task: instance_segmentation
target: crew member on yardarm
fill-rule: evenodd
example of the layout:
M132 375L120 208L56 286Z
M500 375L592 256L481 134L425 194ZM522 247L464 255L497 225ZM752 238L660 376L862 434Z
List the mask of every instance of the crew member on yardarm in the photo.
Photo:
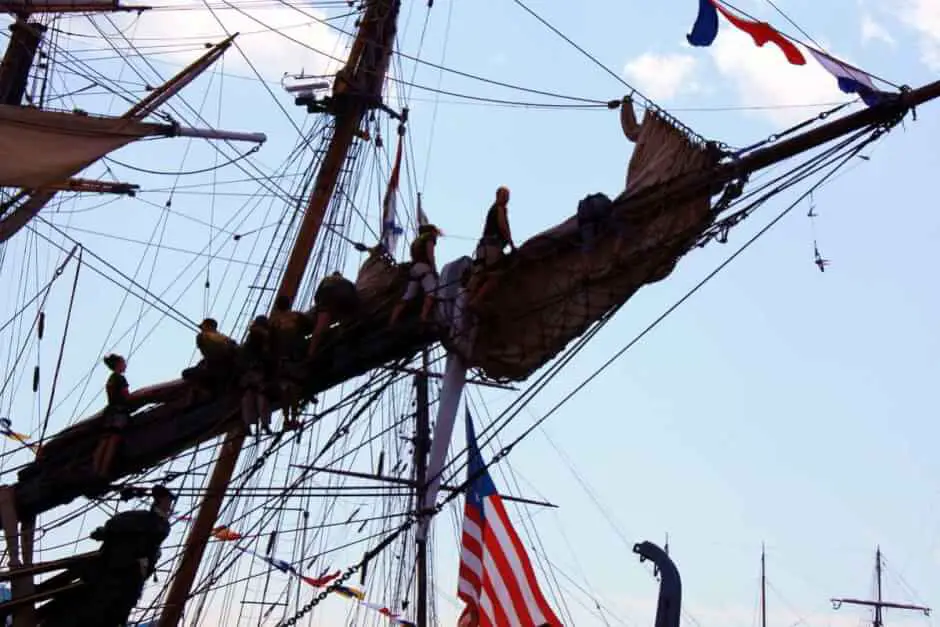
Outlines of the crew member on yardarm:
M251 426L255 426L255 436L260 437L259 429L263 429L266 434L271 435L270 422L271 418L270 397L274 369L269 322L267 316L260 315L256 317L250 326L242 354L245 368L240 380L242 390L241 411L246 431L251 434Z
M205 361L206 369L210 379L214 385L222 384L230 378L235 369L238 352L238 345L234 340L218 331L218 322L212 318L207 318L198 325L200 330L196 338L196 344Z
M320 283L314 297L316 312L316 320L314 330L309 343L307 354L308 359L315 355L322 335L333 322L346 320L353 315L358 307L358 296L354 284L344 277L340 271L334 271L333 273L323 278Z
M508 203L511 195L508 187L502 186L496 190L496 199L488 211L482 236L475 251L473 274L468 289L471 295L468 306L472 308L478 304L488 291L492 289L499 280L497 267L504 257L507 244L512 252L516 249L512 239L508 217Z
M279 359L288 360L302 359L305 351L304 334L309 331L309 321L305 315L291 309L291 298L286 295L280 295L275 301L274 308L269 319L270 323L272 346L273 351Z
M274 308L270 317L271 347L275 362L274 376L277 382L282 401L283 425L284 429L294 429L299 427L302 396L300 385L294 379L292 370L288 365L302 359L306 352L305 336L312 326L307 316L291 309L291 298L286 295L279 295L275 301Z
M114 458L122 439L122 432L128 423L130 408L130 400L129 385L124 375L127 365L124 357L117 354L109 354L102 360L111 373L107 380L105 387L108 403L103 416L105 431L94 452L92 460L94 473L99 477L105 478L110 470Z
M441 231L435 225L430 224L419 226L418 235L410 247L411 263L408 285L402 298L395 306L390 317L389 325L394 325L402 313L407 303L423 292L424 296L420 317L421 323L426 323L436 300L436 292L439 280L435 257L435 247Z

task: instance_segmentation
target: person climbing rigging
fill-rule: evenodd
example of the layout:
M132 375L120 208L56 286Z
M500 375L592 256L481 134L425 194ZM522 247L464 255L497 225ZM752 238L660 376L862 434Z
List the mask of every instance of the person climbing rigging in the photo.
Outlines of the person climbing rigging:
M149 511L141 510L123 512L114 516L102 527L97 529L91 534L91 538L102 542L97 581L92 582L85 608L88 622L78 623L86 625L120 625L124 622L139 600L146 580L155 572L160 555L160 546L169 534L170 528L169 518L172 512L173 494L161 484L152 489L152 503Z
M496 268L504 256L504 250L507 244L512 252L516 250L511 234L508 217L508 203L511 195L508 187L502 186L496 190L496 197L487 214L482 236L475 251L474 268L474 274L468 287L471 297L468 306L473 308L487 292L494 287L498 279Z
M105 435L98 443L93 455L93 470L98 477L105 478L109 472L115 455L122 439L122 433L128 422L130 410L130 400L129 385L124 375L126 371L126 360L119 354L108 354L102 361L111 372L106 382L105 389L108 403L103 416L105 428Z
M238 353L238 346L235 341L218 331L218 322L211 318L207 318L198 325L200 330L196 338L196 344L205 361L205 366L210 380L215 384L225 383L231 376L234 370Z
M275 301L274 310L270 317L271 339L271 347L274 358L274 376L277 381L282 400L283 429L294 429L298 427L302 394L299 383L295 379L290 364L303 358L306 351L304 339L306 334L311 331L312 326L307 316L291 309L291 299L286 295L281 295Z
M266 434L271 435L270 422L271 415L270 404L270 388L274 370L272 358L270 325L268 318L262 315L255 318L250 327L243 351L245 369L240 381L242 391L241 412L246 431L250 434L254 424L256 437L260 437L259 429L263 429Z
M313 332L307 351L307 359L312 358L317 350L321 336L334 321L343 321L353 315L358 307L358 296L354 284L344 277L341 272L335 271L322 279L315 294L316 320Z
M424 297L420 317L421 323L426 323L436 299L436 293L438 282L438 274L435 257L435 248L441 231L434 225L428 224L419 227L418 235L410 246L411 266L409 270L409 278L406 290L402 298L395 306L390 317L389 325L394 325L404 310L407 303L419 295L419 291L424 293Z
M290 296L282 295L275 300L274 308L270 316L271 344L273 352L279 359L290 360L301 359L304 353L304 337L307 332L311 331L309 321L305 315L300 312L291 310L292 303Z
M151 489L152 502L149 510L143 509L124 511L113 516L102 526L90 533L90 538L101 543L98 555L90 562L71 567L47 581L57 580L65 589L56 595L47 603L37 608L37 624L41 627L122 627L127 624L129 615L139 601L147 578L154 574L160 555L160 546L169 534L174 495L161 484Z

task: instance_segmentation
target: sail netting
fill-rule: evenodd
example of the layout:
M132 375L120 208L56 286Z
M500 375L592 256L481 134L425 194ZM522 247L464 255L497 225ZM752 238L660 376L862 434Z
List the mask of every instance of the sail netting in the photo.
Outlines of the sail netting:
M641 286L664 279L712 220L708 191L677 203L667 201L636 211L632 202L641 193L684 174L710 168L717 162L717 154L655 111L647 110L636 140L637 144L629 165L627 189L609 207L606 215L588 225L576 216L528 240L498 270L498 283L479 306L479 323L468 363L482 369L489 377L518 380L524 379L559 353L565 346L613 309L627 301ZM585 237L585 229L593 229L593 237Z
M61 182L111 152L143 137L166 134L167 127L133 120L5 105L0 105L0 155L16 155L15 159L7 158L0 161L0 185L35 189Z

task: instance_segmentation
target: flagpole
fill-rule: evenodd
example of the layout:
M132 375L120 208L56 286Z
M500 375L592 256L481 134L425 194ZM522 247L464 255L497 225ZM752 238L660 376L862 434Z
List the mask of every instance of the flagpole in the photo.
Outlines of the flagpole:
M429 355L426 348L422 353L422 369L415 374L416 404L415 462L416 508L419 512L424 505L427 489L427 457L430 446L428 376ZM416 586L417 602L416 619L418 627L427 627L427 538L428 534L416 534L416 572L417 582Z

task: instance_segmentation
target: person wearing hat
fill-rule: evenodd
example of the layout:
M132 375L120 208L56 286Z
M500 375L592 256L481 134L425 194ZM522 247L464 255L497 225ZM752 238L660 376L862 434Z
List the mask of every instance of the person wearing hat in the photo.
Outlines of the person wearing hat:
M468 287L471 296L468 306L473 308L480 300L495 284L497 280L495 268L504 256L504 250L507 244L512 252L516 249L512 239L508 218L508 203L511 195L508 187L502 186L496 190L496 197L487 214L483 233L475 252L474 267L474 274Z
M435 258L435 247L441 231L434 225L428 224L419 227L418 235L410 247L411 264L407 288L402 298L395 306L390 317L389 324L394 325L402 313L407 303L418 296L419 292L423 292L424 296L420 317L422 323L427 322L435 301L435 295L438 283L438 274Z
M171 491L162 485L157 485L152 488L151 493L152 500L151 511L155 513L169 523L169 518L172 513L173 505L175 497Z
M105 428L104 436L99 440L92 457L93 471L99 477L104 478L110 470L113 460L122 438L121 434L129 419L130 407L130 396L128 383L124 375L127 365L124 357L117 354L108 354L102 361L111 372L106 382L105 389L108 403L103 416Z
M206 368L211 379L217 382L226 379L233 369L238 352L238 346L235 341L218 331L218 324L216 320L211 318L206 318L199 325L200 330L196 338L196 345L204 359Z
M169 535L174 496L165 486L157 485L151 489L152 502L149 510L129 510L117 514L91 533L91 538L102 543L94 566L73 573L84 582L80 594L57 597L39 609L41 623L47 625L83 627L88 626L117 627L125 625L131 612L139 601L147 578L154 574L160 555L161 544Z

